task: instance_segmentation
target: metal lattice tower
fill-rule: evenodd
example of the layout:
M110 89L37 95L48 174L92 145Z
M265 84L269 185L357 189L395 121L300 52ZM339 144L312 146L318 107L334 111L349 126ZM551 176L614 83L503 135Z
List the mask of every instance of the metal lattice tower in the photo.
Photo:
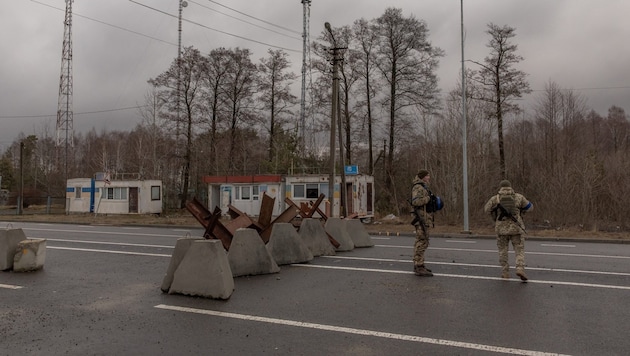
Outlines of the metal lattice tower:
M61 70L59 86L57 118L56 129L56 143L57 147L66 147L66 166L67 164L67 148L73 146L73 107L72 103L73 91L72 68L72 38L71 34L72 22L72 4L73 0L65 0L66 6L64 25L64 33L62 53Z
M303 51L301 79L302 79L301 88L301 102L300 119L298 131L298 136L302 150L305 150L306 124L306 83L307 59L310 58L310 36L309 32L310 12L310 8L311 0L301 0L303 7Z

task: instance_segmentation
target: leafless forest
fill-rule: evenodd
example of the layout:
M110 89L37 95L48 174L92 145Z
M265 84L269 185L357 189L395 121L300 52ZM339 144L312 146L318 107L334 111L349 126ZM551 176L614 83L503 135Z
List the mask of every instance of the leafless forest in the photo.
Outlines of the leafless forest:
M164 181L165 209L179 209L185 200L195 195L203 201L207 191L201 179L204 175L229 175L330 173L332 60L340 60L339 117L335 152L337 165L358 165L361 173L375 175L378 216L408 216L408 199L413 177L421 167L431 170L431 189L446 202L436 220L438 224L461 225L464 218L463 132L466 136L468 203L471 226L489 223L481 208L489 197L497 192L500 179L510 179L514 188L534 203L535 209L526 219L529 226L610 231L628 231L630 187L630 123L624 110L613 105L606 113L597 113L588 108L584 93L563 88L561 83L548 82L543 91L534 92L535 102L526 108L520 106L522 95L531 93L526 74L517 68L524 59L519 52L517 30L507 25L487 24L488 52L486 58L468 61L466 77L466 129L463 124L461 84L447 92L440 92L435 71L444 52L433 45L425 22L391 7L376 19L361 19L352 24L321 33L312 43L312 59L308 74L304 113L294 87L299 87L300 75L290 72L291 64L282 50L269 50L266 57L256 60L246 48L217 48L205 53L190 46L157 78L149 78L145 104L129 120L139 121L132 131L76 132L71 148L55 147L55 132L45 130L37 135L21 135L0 157L1 188L15 194L23 183L25 202L35 203L44 196L64 197L65 178L92 177L97 172L110 171L114 179L127 174ZM333 58L333 42L342 58Z

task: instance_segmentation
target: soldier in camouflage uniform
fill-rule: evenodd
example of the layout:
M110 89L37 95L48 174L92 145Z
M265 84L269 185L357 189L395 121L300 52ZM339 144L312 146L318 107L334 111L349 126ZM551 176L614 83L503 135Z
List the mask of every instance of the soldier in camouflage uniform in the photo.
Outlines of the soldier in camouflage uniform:
M514 191L509 181L505 180L500 182L500 188L497 195L490 198L483 208L485 212L492 215L495 222L495 230L497 234L497 244L499 252L499 261L502 268L501 278L510 278L508 259L508 248L511 240L515 253L516 273L521 280L525 281L528 279L525 273L524 238L522 234L525 233L524 225L522 217L524 213L533 209L533 204L527 200L524 196Z
M414 247L414 273L419 276L433 276L431 270L426 268L424 264L424 254L429 245L429 240L428 229L433 226L433 214L426 211L426 205L430 200L430 196L428 188L428 184L430 180L430 175L427 169L421 169L414 179L413 183L411 203L416 211L421 216L415 224L416 236Z

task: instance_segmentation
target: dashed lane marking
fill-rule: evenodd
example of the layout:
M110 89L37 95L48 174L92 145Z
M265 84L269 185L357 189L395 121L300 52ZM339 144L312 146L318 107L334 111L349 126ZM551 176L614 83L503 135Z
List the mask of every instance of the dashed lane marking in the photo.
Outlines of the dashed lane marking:
M0 284L0 288L9 289L14 289L14 290L23 288L22 286L12 285L4 284Z

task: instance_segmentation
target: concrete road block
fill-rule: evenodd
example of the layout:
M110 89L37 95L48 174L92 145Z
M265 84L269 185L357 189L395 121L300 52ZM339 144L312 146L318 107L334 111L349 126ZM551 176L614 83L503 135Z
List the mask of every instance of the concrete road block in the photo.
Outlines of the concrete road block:
M218 299L228 299L234 291L234 282L225 250L220 240L208 240L204 239L193 241L189 247L183 258L177 267L171 286L169 290L169 294L180 294Z
M315 257L320 256L331 256L336 254L335 248L331 243L322 224L319 219L305 218L300 225L299 234L302 239L308 248Z
M14 258L13 265L13 272L25 272L38 270L43 268L46 256L46 239L27 239L19 242L17 248Z
M242 228L236 230L232 240L228 254L229 263L234 277L250 275L277 273L280 269L271 254L267 249L260 236L254 229L246 228Z
M272 227L272 229L269 241L266 245L266 247L278 265L283 265L295 263L304 263L313 260L313 255L301 238L294 226L290 223L275 223Z
M179 238L176 242L176 244L171 257L169 265L161 286L161 290L165 293L169 292L172 283L174 278L174 274L187 252L191 245L196 241L205 240L201 237L195 238L189 238Z
M347 231L345 222L339 218L328 218L325 225L325 231L329 233L340 245L335 251L350 251L354 249L354 243Z
M359 219L351 219L347 220L343 220L346 225L346 230L350 236L354 244L355 248L366 247L373 247L374 243L362 223Z
M14 257L16 253L19 242L27 239L22 229L0 229L0 270L8 270L13 268L14 261Z

